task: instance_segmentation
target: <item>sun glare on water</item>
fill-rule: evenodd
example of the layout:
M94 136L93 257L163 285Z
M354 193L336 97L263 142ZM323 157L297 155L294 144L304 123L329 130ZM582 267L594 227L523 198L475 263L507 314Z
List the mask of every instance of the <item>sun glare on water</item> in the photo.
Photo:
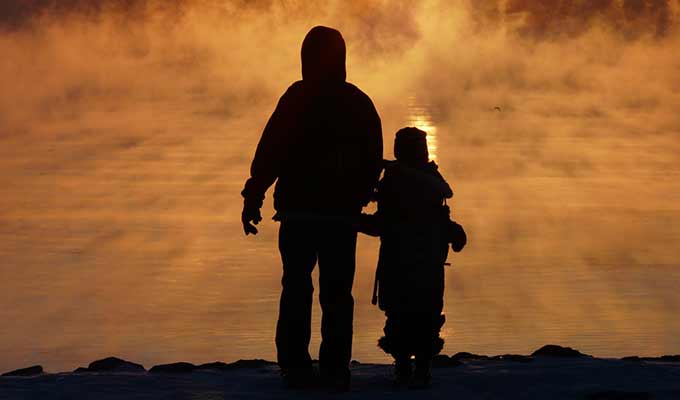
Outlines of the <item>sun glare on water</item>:
M408 101L408 108L409 114L406 125L415 127L424 131L427 133L427 144L430 160L437 161L437 127L434 125L430 111L426 104L421 103L414 97L410 97Z

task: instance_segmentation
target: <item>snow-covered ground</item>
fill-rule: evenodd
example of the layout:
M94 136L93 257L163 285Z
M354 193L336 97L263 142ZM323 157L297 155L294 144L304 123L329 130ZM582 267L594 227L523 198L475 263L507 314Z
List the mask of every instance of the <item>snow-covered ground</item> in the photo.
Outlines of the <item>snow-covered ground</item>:
M468 360L457 366L434 368L432 388L425 390L409 390L395 387L391 380L392 367L388 365L362 364L352 365L352 391L344 394L330 394L324 390L292 391L282 389L277 366L246 367L220 371L198 370L188 373L167 374L146 372L66 373L44 374L31 377L0 377L0 399L206 399L275 399L340 397L348 399L408 399L412 398L473 399L680 399L680 363L653 361L628 361L611 359L534 357L530 362L523 362L504 360Z

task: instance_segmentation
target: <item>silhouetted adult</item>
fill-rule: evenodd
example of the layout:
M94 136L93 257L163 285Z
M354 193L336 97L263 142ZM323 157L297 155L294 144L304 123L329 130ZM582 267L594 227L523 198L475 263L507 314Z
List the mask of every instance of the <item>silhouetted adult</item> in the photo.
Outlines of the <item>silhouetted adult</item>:
M322 379L338 389L347 389L349 385L349 366L352 344L353 299L351 292L354 277L357 230L357 221L363 206L367 204L380 175L382 156L382 136L380 119L369 97L355 86L345 81L345 42L339 31L318 25L310 30L303 41L301 53L303 79L292 84L280 99L262 134L251 167L251 175L242 192L244 203L242 218L245 233L257 233L255 226L261 219L260 211L266 190L276 181L274 195L275 219L281 222L279 233L279 248L283 264L282 290L276 334L277 357L286 383L290 386L300 386L308 383L313 374L309 350L313 286L311 274L318 260L319 264L319 297L323 315L321 325L322 342L319 353L319 366Z

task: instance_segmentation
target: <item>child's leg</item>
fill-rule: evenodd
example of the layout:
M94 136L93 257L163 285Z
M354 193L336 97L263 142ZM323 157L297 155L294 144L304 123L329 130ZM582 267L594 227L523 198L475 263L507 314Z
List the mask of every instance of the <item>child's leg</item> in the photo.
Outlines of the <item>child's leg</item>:
M400 313L386 313L387 318L384 330L385 335L379 341L379 345L383 350L394 358L395 362L395 376L398 383L407 383L412 374L411 356L414 354L413 350L410 324L411 322L407 315Z
M398 354L394 355L395 363L395 376L397 383L403 384L408 383L413 373L411 358L411 356L407 354Z
M396 358L400 356L408 354L409 356L413 354L410 337L409 319L405 313L386 312L386 320L384 330L384 336L379 340L378 345L382 350Z
M429 385L431 378L431 365L433 356L437 354L442 350L443 342L439 335L441 328L445 321L444 315L432 314L427 313L419 316L414 323L420 327L417 337L417 344L415 356L415 366L414 377L412 383L412 387L425 387Z

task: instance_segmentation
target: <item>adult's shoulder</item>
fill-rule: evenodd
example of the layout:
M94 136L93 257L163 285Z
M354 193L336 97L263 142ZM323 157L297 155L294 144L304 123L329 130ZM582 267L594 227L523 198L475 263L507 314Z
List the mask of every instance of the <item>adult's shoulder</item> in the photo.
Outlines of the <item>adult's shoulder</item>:
M300 106L304 103L303 99L305 98L305 88L302 81L296 81L291 84L281 96L278 101L278 105L277 108L281 110L285 110L287 109L292 110Z
M345 82L344 84L345 90L354 95L358 97L360 97L367 101L372 102L369 96L358 87L355 85L349 82Z
M302 80L299 80L294 82L287 88L282 97L292 97L302 95L302 94L305 90L305 86Z
M345 89L350 95L364 106L366 107L370 107L371 109L375 109L374 105L370 97L357 86L349 82L345 82Z

